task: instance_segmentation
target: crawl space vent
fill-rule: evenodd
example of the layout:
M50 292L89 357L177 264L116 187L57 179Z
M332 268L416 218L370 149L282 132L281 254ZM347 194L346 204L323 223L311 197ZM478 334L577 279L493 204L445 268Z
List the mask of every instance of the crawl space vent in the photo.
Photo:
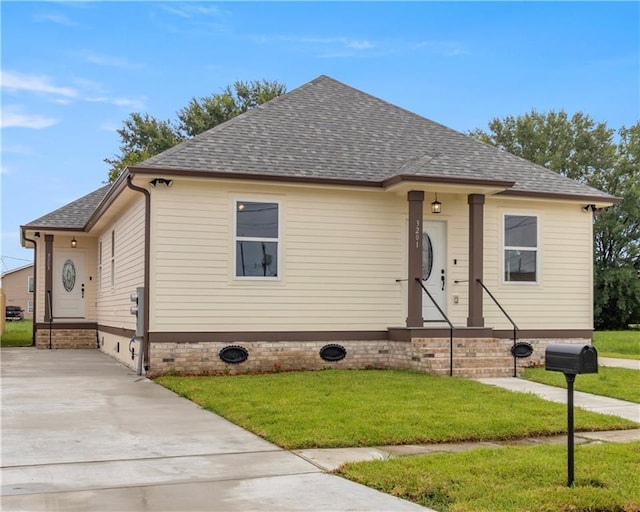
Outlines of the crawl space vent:
M232 345L224 347L220 350L219 355L220 359L226 363L233 364L238 364L243 362L247 360L249 354L247 350L241 346Z
M345 347L337 344L330 344L323 346L320 350L320 356L323 360L332 362L339 361L345 358L347 353Z

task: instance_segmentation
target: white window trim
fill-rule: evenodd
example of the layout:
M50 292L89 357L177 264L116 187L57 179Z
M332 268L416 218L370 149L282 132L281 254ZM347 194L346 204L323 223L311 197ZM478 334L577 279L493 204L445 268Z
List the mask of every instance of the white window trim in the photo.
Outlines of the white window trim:
M28 300L27 303L27 312L29 313L33 313L33 309L34 301L32 300Z
M115 288L115 230L111 230L111 252L110 269L111 273L110 278L110 286L112 290Z
M282 280L282 268L283 268L281 256L282 236L282 206L280 200L268 198L247 198L237 199L233 199L233 231L232 268L231 272L233 281L262 281L277 282ZM236 269L237 247L237 241L256 241L273 242L277 243L277 276L273 277L269 276L236 276ZM278 205L278 238L239 237L237 235L237 209L239 203L273 203Z
M35 285L34 276L28 276L27 279L27 293L32 294L34 293L35 289Z
M102 290L103 282L102 284L103 272L102 260L103 258L103 244L102 239L100 242L99 240L98 255L98 290L100 291Z
M540 221L540 214L531 212L504 212L502 215L500 231L501 235L501 252L500 256L501 266L501 282L505 285L511 286L514 285L525 285L529 286L541 284L541 272L540 274L541 264ZM506 216L531 217L536 217L536 247L506 246L505 232ZM536 252L536 267L535 269L536 277L535 281L509 281L505 279L506 269L506 259L505 254L506 250L515 250Z

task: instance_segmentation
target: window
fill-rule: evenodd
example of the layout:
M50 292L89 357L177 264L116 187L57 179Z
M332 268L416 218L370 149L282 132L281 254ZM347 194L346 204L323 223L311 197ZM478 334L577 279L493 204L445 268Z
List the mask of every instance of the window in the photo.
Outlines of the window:
M112 289L115 285L115 231L111 231L111 259L110 266L111 274L110 278L111 280L111 284L110 282Z
M102 265L102 260L103 256L102 251L103 248L102 241L99 242L98 257L98 289L102 289L102 278L103 274Z
M33 300L28 300L27 305L27 312L29 313L33 313Z
M537 216L505 215L504 220L504 281L509 282L537 282L537 254L538 250Z
M27 292L30 293L34 293L34 277L32 276L28 276L28 288Z
M235 205L236 217L235 244L235 277L272 278L278 278L279 228L279 203L237 201Z

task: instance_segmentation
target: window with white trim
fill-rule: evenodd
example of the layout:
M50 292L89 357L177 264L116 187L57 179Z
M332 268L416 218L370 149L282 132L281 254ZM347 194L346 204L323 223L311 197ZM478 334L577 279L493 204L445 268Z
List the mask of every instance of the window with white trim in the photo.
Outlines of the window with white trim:
M522 215L504 215L504 282L537 282L538 240L537 217Z
M28 288L27 292L30 293L34 293L34 277L32 276L28 276L28 284L27 288Z
M33 300L28 300L27 303L27 312L29 313L33 313Z
M102 289L103 267L102 268L103 250L103 245L102 241L99 242L98 257L98 289Z
M111 274L110 278L111 280L110 284L112 288L115 286L115 231L111 231L111 257L110 266Z
M279 204L273 202L235 201L235 277L240 278L277 278L279 274L279 264L278 260L279 248Z

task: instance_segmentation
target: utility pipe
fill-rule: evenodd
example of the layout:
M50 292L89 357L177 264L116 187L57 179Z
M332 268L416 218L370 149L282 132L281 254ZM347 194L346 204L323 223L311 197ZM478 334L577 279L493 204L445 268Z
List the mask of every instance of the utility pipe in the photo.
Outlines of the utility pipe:
M150 194L147 189L133 185L132 181L133 177L130 173L127 177L127 187L143 194L145 198L144 257L144 275L143 280L144 284L144 334L141 343L141 347L139 355L137 374L142 376L144 371L149 370L149 344L148 340L149 332L149 326L150 292L149 288L150 278L150 216L151 207L150 202Z
M36 330L37 306L36 308L37 300L37 246L36 239L32 239L24 237L24 240L33 243L34 249L34 265L33 276L34 284L33 301L32 322L33 326L32 331L32 346L36 346Z

